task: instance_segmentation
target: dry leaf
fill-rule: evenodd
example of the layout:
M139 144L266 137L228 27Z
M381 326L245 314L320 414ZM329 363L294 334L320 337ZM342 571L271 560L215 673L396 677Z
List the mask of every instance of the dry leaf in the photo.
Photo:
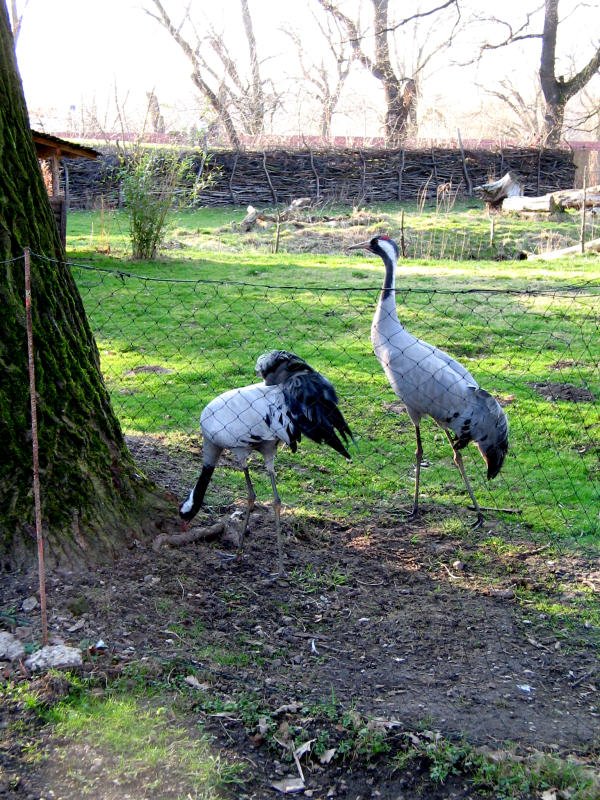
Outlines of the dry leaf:
M320 756L319 760L321 764L329 764L335 755L336 749L332 748L333 749L328 749Z
M277 791L284 794L290 794L304 791L305 787L304 781L299 778L292 778L290 777L271 784L271 787Z
M312 743L316 740L314 739L305 742L298 747L294 752L294 756L299 759L307 752L311 750Z

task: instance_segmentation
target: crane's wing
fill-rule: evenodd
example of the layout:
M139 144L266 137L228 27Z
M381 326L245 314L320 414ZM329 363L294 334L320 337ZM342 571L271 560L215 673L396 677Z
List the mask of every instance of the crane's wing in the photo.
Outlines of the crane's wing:
M349 460L350 456L345 446L352 438L351 431L337 404L338 400L334 387L323 375L311 369L311 371L293 373L282 385L282 389L288 413L293 425L292 432L295 441L300 441L302 433L317 443L325 443Z
M430 349L432 355L439 359L454 370L454 372L466 381L474 386L478 386L477 382L468 370L459 362L453 358L448 353L421 340L419 341L425 349Z
M201 426L204 438L223 448L233 448L246 445L254 445L259 442L279 439L289 444L284 416L285 410L283 395L279 387L267 387L263 382L230 390L213 399L204 409L201 416Z

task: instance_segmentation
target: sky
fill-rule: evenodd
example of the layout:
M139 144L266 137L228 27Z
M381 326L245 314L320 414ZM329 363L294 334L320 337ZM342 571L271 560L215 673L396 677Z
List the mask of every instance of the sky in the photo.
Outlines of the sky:
M102 0L101 4L86 0L30 0L24 15L22 28L17 47L17 59L29 109L55 108L64 112L73 106L77 109L95 98L101 111L117 92L122 102L156 88L159 93L174 93L189 98L189 73L184 60L168 40L166 33L143 11L140 3L129 0Z
M145 96L146 92L154 89L159 97L189 105L193 90L188 62L163 28L143 10L152 4L141 0L103 0L99 3L88 0L29 0L23 19L23 25L17 47L17 58L29 109L53 106L63 108L81 105L82 98L88 101L95 97L101 106L117 92L122 102L126 97ZM257 30L265 20L268 27L276 27L298 17L298 3L293 0L255 0L252 6ZM226 28L232 12L239 18L239 0L221 0L210 9L217 28ZM183 3L164 0L166 9L182 8ZM206 5L205 0L196 1L199 6ZM179 19L174 10L173 19Z
M70 109L75 119L84 107L96 104L98 117L109 127L117 124L114 97L131 117L142 114L146 106L146 92L155 90L170 127L177 127L179 120L197 118L202 105L192 87L188 62L163 28L143 10L152 7L150 0L104 0L100 3L89 0L28 0L17 48L17 58L33 126L56 132L53 117L66 119ZM443 103L477 111L483 91L476 86L505 70L530 81L536 66L535 58L529 62L524 58L525 49L513 48L508 55L492 55L485 66L467 73L442 68L429 81L434 93L433 103ZM260 52L267 53L282 74L293 75L295 68L291 54L281 50L281 39L272 33L283 24L298 27L308 51L320 45L306 29L306 0L250 0ZM192 6L209 12L216 28L232 34L238 29L239 0L220 0L212 5L203 0L194 0ZM371 116L368 95L377 91L358 67L353 78L366 92L368 101L354 105L355 121L347 112L345 125L356 126L356 135L375 133L366 125ZM502 14L518 13L525 7L537 6L536 0L502 0ZM566 44L574 51L581 50L583 41L581 23L576 27L565 25L565 34L578 45ZM175 9L184 7L183 0L163 0L165 6L178 19ZM587 0L588 13L600 17L600 0ZM561 9L567 11L577 0L561 0ZM482 11L489 3L473 0L472 4Z

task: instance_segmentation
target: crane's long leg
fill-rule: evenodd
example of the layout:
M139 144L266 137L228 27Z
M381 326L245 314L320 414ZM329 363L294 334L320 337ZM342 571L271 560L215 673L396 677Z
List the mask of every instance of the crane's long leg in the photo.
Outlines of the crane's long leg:
M247 498L247 506L239 539L238 550L238 557L241 557L243 550L244 540L247 530L251 511L253 510L255 505L256 495L250 476L248 467L247 466L243 468L248 493Z
M419 425L415 425L417 448L415 452L415 484L413 504L413 509L408 519L413 519L417 517L419 512L418 503L421 465L423 457L423 451Z
M275 475L274 467L267 465L267 470L271 479L274 501L274 506L275 524L278 552L278 574L282 576L284 572L283 557L283 550L280 521L281 500L277 489Z
M473 526L474 529L479 528L484 521L484 518L480 507L476 499L467 476L460 451L456 447L454 442L448 430L444 430L452 447L454 455L454 462L458 468L463 478L466 487L476 512L477 512L477 519Z

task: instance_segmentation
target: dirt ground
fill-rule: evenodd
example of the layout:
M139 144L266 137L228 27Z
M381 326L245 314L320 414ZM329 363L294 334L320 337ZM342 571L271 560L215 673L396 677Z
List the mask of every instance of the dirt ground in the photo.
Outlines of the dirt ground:
M272 510L267 505L254 511L243 559L231 562L222 556L236 552L232 536L154 550L149 542L135 546L113 563L90 571L59 571L48 574L48 602L51 633L72 644L105 641L107 650L85 660L84 673L108 676L143 658L158 671L177 668L198 675L203 690L225 699L251 693L288 725L307 725L305 708L335 702L392 730L430 730L497 751L511 741L523 752L534 749L591 758L599 745L598 654L584 625L568 634L545 615L516 601L517 587L560 594L559 586L575 581L599 590L598 565L565 555L553 560L535 544L499 557L478 569L468 557L493 530L492 524L466 542L444 533L425 516L416 524L398 517L339 525L323 519L297 519L292 508L284 511L286 577L273 581L270 577L277 559ZM316 759L303 761L307 798L394 798L478 798L459 775L436 787L418 766L395 772L387 761L333 760L324 766ZM293 764L264 743L258 730L248 730L235 715L212 715L199 707L195 714L225 752L250 764L247 783L231 796L258 799L278 796L270 784L296 772ZM65 776L54 775L54 786L42 786L35 766L24 768L18 742L3 741L0 751L19 778L17 789L0 786L0 798L73 798L81 796ZM157 445L149 469L157 480L181 495L181 465ZM4 584L3 604L17 607L36 590L36 579L14 576ZM137 797L111 788L97 797ZM34 610L24 622L34 627L39 624ZM218 510L226 518L244 506ZM218 518L200 514L198 526Z

